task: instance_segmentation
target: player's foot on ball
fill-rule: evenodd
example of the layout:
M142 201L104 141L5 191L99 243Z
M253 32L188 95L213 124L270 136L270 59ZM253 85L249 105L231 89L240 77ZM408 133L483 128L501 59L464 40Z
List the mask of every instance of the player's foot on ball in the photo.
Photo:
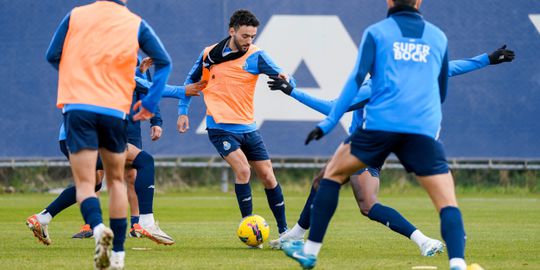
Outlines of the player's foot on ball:
M429 239L422 244L420 250L421 248L421 255L423 256L430 257L444 252L444 245L441 241L434 239Z
M157 243L158 244L171 245L175 243L174 239L161 230L159 226L157 220L153 225L146 227L138 226L136 229L134 225L134 228L135 232Z
M136 223L134 224L133 224L129 231L129 237L136 238L143 238L143 234L142 236L140 233L137 233L143 230L141 226L137 223Z
M73 235L72 238L81 239L88 238L92 238L93 236L93 232L89 224L84 224L81 228L79 232Z
M96 243L94 259L94 266L96 270L105 270L110 266L111 246L114 236L113 231L105 226L101 232L101 233L95 235Z
M26 219L26 223L27 227L31 230L36 238L41 242L46 245L50 245L52 242L49 236L48 231L47 225L43 224L40 223L36 215L32 215Z
M125 253L126 252L115 252L113 250L110 259L110 265L109 270L120 270L124 269Z
M302 241L303 243L303 235L302 237L298 237L292 236L288 231L281 233L278 239L271 240L269 243L270 247L274 249L281 249L283 244L288 241Z
M282 249L287 256L295 260L300 264L303 269L311 269L315 266L317 261L317 257L313 255L309 254L305 254L303 251L304 245L303 241L297 241L287 241L282 244Z

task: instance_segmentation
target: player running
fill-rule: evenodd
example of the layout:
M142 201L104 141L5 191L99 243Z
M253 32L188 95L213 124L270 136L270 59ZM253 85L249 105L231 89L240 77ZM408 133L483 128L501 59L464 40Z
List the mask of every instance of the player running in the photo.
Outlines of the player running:
M259 22L251 12L246 10L236 10L229 20L229 36L218 43L204 49L187 77L186 84L194 83L202 79L208 81L208 85L202 92L207 109L206 116L206 124L209 138L218 152L231 167L235 174L235 192L242 217L252 215L252 194L249 182L252 167L263 184L270 208L277 222L278 231L281 234L287 231L287 225L285 213L285 205L282 190L276 179L266 147L255 123L253 103L255 87L259 74L265 74L271 76L287 77L265 52L252 43L256 35ZM178 130L184 133L189 127L187 116L190 101L188 97L187 102L181 101L179 106Z
M58 95L57 106L63 110L66 133L66 145L70 155L70 162L75 182L77 200L86 223L92 228L96 245L94 263L95 269L124 269L124 245L127 223L127 193L124 181L124 169L127 145L126 117L129 113L135 84L133 73L137 63L137 55L139 48L152 58L156 67L153 85L144 99L137 102L134 109L142 108L133 118L135 121L150 119L155 111L171 70L170 57L150 26L126 7L127 0L113 0L109 1L99 1L75 8L63 19L55 33L47 52L47 59L59 72ZM96 178L96 163L98 151L103 161L110 200L109 205L110 229L103 224L100 204L95 192Z
M444 251L444 245L438 240L427 237L396 210L382 204L378 200L377 195L379 188L379 180L380 168L364 168L350 176L353 193L362 214L367 217L384 225L390 229L410 239L418 245L422 256L432 256ZM504 46L489 54L485 53L469 59L456 60L449 62L449 77L460 75L492 65L514 60L514 52ZM270 241L271 247L279 249L284 242L292 240L304 240L304 236L310 225L311 206L319 184L325 171L324 167L319 174L314 178L312 188L298 221L291 230L278 239ZM287 82L278 78L274 78L268 84L272 90L280 90L303 104L326 115L330 113L335 100L329 101L319 99L308 94L299 89L294 87ZM353 133L362 122L363 114L363 107L367 102L371 94L371 81L369 80L364 83L348 110L353 110L353 119L348 132Z
M372 89L370 99L365 108L362 126L340 145L329 164L313 201L312 220L308 241L304 244L299 240L283 247L286 254L300 263L303 268L311 269L315 266L326 230L337 206L340 186L355 172L366 167L381 167L390 153L394 152L407 171L415 173L419 182L427 191L440 215L442 236L446 243L450 261L450 270L466 270L467 266L464 259L465 233L460 211L457 205L452 175L450 173L442 145L437 140L442 118L441 103L446 97L448 73L448 43L445 34L435 26L424 20L418 9L422 0L387 0L389 10L387 18L369 27L364 33L359 50L357 63L340 96L334 105L328 117L315 128L307 137L306 144L315 139L319 139L332 130L357 94L367 74L371 73ZM468 269L482 269L477 265L471 265Z

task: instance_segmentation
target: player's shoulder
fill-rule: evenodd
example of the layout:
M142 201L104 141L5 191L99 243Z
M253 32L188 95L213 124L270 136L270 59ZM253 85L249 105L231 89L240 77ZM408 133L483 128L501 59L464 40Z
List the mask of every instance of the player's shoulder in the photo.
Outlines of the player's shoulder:
M439 27L428 21L425 21L425 33L429 33L429 34L434 36L442 41L447 42L447 38L445 33Z

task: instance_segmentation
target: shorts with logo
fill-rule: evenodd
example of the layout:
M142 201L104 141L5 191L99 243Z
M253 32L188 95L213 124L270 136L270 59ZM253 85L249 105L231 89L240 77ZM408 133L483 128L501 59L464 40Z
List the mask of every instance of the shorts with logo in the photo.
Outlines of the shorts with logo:
M351 145L351 154L358 158L365 164L374 168L382 167L387 157L392 153L396 155L405 169L409 172L413 172L419 176L427 176L448 173L449 169L442 144L433 138L428 136L417 134L388 132L384 131L366 130L359 128L343 142Z
M256 161L269 160L269 156L259 131L255 131L247 133L238 134L218 129L208 129L208 135L211 142L222 157L225 157L237 149L241 149L249 161Z
M59 142L59 146L61 151L65 156L69 161L69 153L66 144L66 140L60 140ZM96 170L103 170L103 164L101 159L99 155L98 156L96 166Z
M127 146L127 121L119 118L82 110L73 110L65 113L64 118L66 133L66 145L70 153L76 153L84 149L96 150L99 148L104 148L114 153L121 153L125 151Z

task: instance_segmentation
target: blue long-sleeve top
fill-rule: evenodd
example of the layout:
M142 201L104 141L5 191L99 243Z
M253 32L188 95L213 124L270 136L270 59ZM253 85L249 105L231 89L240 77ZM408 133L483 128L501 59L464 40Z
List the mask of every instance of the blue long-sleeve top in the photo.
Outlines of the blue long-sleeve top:
M355 97L367 74L371 73L372 85L372 94L370 100L365 108L364 128L370 130L378 130L394 132L419 134L437 138L442 118L441 103L446 95L448 72L447 38L441 30L428 22L415 10L396 10L390 13L389 17L371 26L364 32L358 53L357 62L354 69L346 83L339 98L335 103L328 117L317 125L326 134L333 129L349 106L351 100Z
M155 68L153 84L148 93L142 100L142 106L151 112L155 113L164 88L172 68L172 65L170 57L159 38L145 20L141 20L138 35L138 41L140 49L147 55L152 58ZM58 70L61 59L64 42L69 29L70 11L61 22L55 33L46 53L46 60ZM122 1L116 0L106 0L122 5L126 6ZM106 113L106 111L99 111Z
M259 50L248 57L245 64L243 66L244 70L254 75L265 74L269 76L276 76L283 71L271 58L264 50ZM214 129L220 129L235 133L247 133L256 130L256 123L246 124L226 124L216 123L212 117L207 115L206 120L207 128ZM186 78L184 85L192 84L201 80L203 68L203 62L204 50L203 50ZM178 115L187 115L189 111L189 107L191 102L191 97L186 97L186 99L180 99L178 107ZM231 48L226 48L224 52L229 52Z
M364 105L368 102L371 95L371 80L367 80L359 90L356 96L352 101L347 111L353 111L353 116L351 124L349 128L349 133L351 133L363 123L363 111ZM488 55L485 53L474 57L450 61L449 66L448 75L449 77L461 75L469 72L483 68L489 65L489 60ZM313 96L295 87L292 91L290 96L305 105L325 115L328 115L336 101L336 99L332 100L324 100Z

